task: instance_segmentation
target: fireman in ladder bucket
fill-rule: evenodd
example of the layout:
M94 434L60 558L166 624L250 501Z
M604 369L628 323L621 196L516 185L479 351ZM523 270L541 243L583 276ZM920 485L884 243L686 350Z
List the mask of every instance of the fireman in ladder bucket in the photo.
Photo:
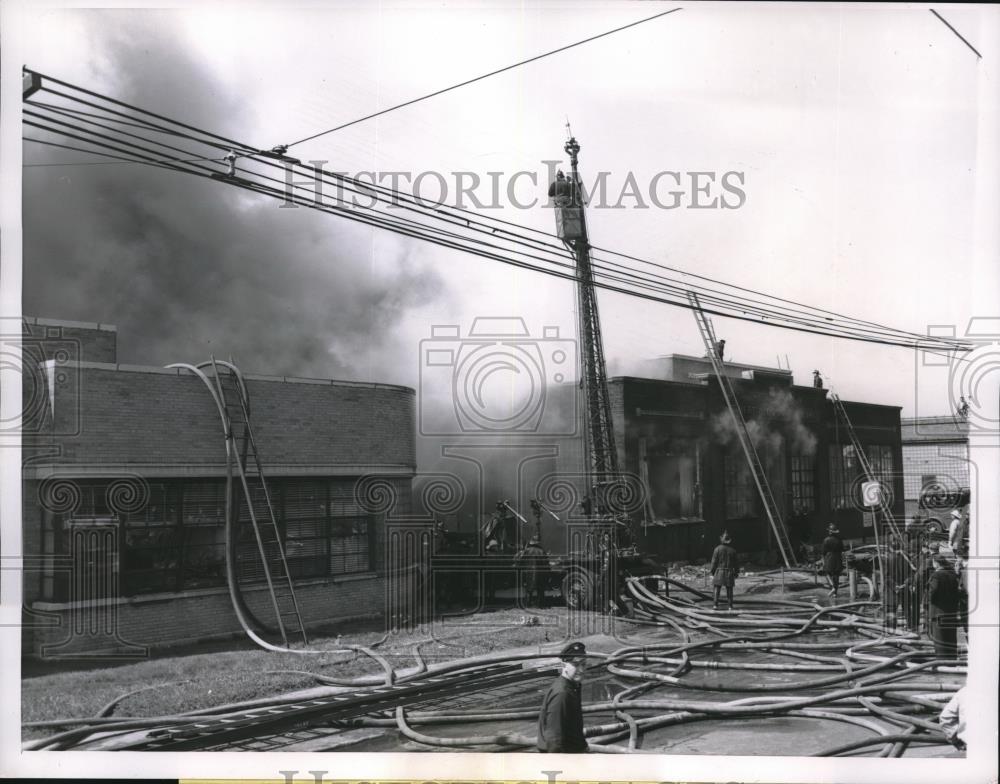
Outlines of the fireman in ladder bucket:
M551 183L548 192L548 196L553 199L556 207L566 207L575 206L575 188L573 182L568 180L562 170L557 170L556 179Z
M721 590L725 586L729 611L733 610L733 592L738 569L737 555L736 551L731 545L731 538L726 530L720 537L720 543L713 552L711 561L710 570L713 579L714 593L714 600L713 609L718 610Z

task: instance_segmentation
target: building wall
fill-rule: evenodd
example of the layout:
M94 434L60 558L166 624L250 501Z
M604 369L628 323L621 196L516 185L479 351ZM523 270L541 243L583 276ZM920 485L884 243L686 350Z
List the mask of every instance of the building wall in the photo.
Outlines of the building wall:
M56 353L62 351L66 352L70 361L109 363L117 363L117 328L109 324L104 324L26 317L23 321L23 344L38 352L36 361L54 358Z
M235 614L229 594L224 587L174 594L134 597L94 606L71 605L67 603L35 602L33 609L48 616L55 623L35 631L29 653L44 658L113 652L138 655L136 648L159 648L225 638L245 636ZM330 624L380 616L385 608L385 588L383 575L371 574L346 576L337 580L300 583L296 589L296 596L307 630ZM243 592L250 610L262 618L273 618L269 596L263 584ZM268 635L269 639L281 644L278 635ZM81 625L84 631L74 630Z
M78 375L72 368L79 362L116 362L117 332L115 326L47 319L25 318L21 320L22 420L20 429L22 456L26 463L37 457L50 455L60 448L55 439L56 431L52 418L51 401L55 394L77 395ZM76 432L74 420L72 433Z
M113 329L83 325L47 325L34 320L25 327L38 342L36 374L43 384L36 428L25 440L23 511L25 554L25 653L37 654L63 639L68 645L49 651L54 656L117 646L112 638L75 633L89 606L67 587L73 554L68 525L90 515L98 524L116 526L120 549L107 573L118 575L119 588L98 602L102 608L114 603L119 637L130 645L155 647L240 632L225 586L216 580L208 587L185 587L179 579L173 589L125 591L120 581L137 556L126 544L130 533L142 535L148 511L156 533L182 521L164 524L161 512L149 512L148 487L164 483L221 482L226 470L225 438L219 412L204 382L184 370L115 364L116 334ZM266 474L275 488L285 482L324 480L337 488L337 519L361 515L369 522L368 567L350 572L296 578L300 608L307 626L378 615L384 610L386 592L382 570L386 515L409 515L412 478L415 472L415 391L392 385L246 375L254 433ZM217 532L205 540L209 548L223 542L222 518L199 529ZM285 520L278 492L276 513L285 536L292 526L291 515ZM251 603L269 601L261 583L250 587ZM87 489L105 499L84 509ZM364 481L381 488L366 496ZM109 499L115 486L119 505ZM175 536L165 550L179 547ZM260 617L270 618L264 602Z
M759 497L748 475L755 509L733 516L727 501L727 468L747 466L717 381L712 378L701 384L621 377L611 381L612 398L623 426L616 430L625 469L645 477L651 498L644 517L656 523L645 527L646 546L666 560L690 560L708 557L723 528L730 533L739 551L754 554L776 549L769 521L760 508ZM732 380L745 420L751 424L760 458L765 464L770 487L784 519L789 522L803 488L792 484L791 458L811 458L814 466L814 509L795 518L795 528L816 543L828 524L835 521L849 540L871 536L857 492L838 504L831 483L831 450L838 454L849 441L845 428L836 424L833 408L824 390L789 385L790 377L756 371L752 379ZM898 408L843 402L861 443L889 453L896 472L884 478L892 493L892 505L897 514L902 514L902 459ZM860 490L860 474L848 478L846 487Z
M56 390L53 425L61 450L59 465L99 465L176 466L186 471L225 464L223 429L218 410L203 382L186 371L135 366L76 363L66 368L77 380ZM289 379L247 375L255 439L262 457L273 470L288 471L307 466L397 466L415 468L415 393L412 389L387 385Z
M902 420L902 438L905 504L908 519L918 513L921 493L926 487L931 487L935 493L954 493L970 486L968 435L968 423L955 416L910 418ZM935 513L945 516L947 511Z

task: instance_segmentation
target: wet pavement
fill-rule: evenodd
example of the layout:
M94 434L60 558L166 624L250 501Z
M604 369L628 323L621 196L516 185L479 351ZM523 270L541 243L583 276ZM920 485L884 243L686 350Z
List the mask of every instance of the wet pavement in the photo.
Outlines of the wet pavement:
M874 737L872 730L840 721L800 716L745 716L694 720L641 732L638 751L649 753L698 755L801 756L821 752L841 745ZM663 684L642 695L642 699L721 702L768 695L795 698L820 695L841 685L809 689L790 689L786 687L837 675L838 671L772 671L695 668L683 676L685 684L709 686L712 690L700 690ZM493 693L474 693L426 707L436 710L536 710L554 674ZM582 636L589 650L609 653L622 647L678 641L677 632L660 627L638 627L619 620L617 627L623 633ZM469 735L490 736L513 733L533 737L537 731L534 717L525 720L446 724L421 724L414 729L424 734L444 738L458 738ZM468 749L429 746L406 739L394 728L386 728L380 735L359 737L342 750L359 751L462 751ZM757 650L709 649L692 653L697 662L730 662L805 665L812 662ZM583 686L584 705L610 701L616 694L640 682L591 669ZM745 581L753 594L768 592L767 583L774 582L774 597L816 602L824 607L832 603L824 589L811 584L793 586L794 595L782 595L777 578L764 577ZM811 650L811 654L842 658L844 648L859 638L847 632L821 632L796 636L795 643L843 641L841 650ZM958 756L950 746L922 746L914 744L907 749L906 757L937 757ZM613 710L586 713L585 724L589 726L616 722ZM962 675L925 673L921 678L959 687L965 681ZM765 693L727 690L749 684L773 686L778 690ZM898 727L867 715L865 719L894 734L902 730ZM631 709L630 714L637 719L668 711ZM855 752L859 756L878 756L881 744ZM643 669L668 673L670 666L646 664ZM851 665L855 671L868 665L860 661ZM627 736L614 743L627 744ZM758 597L744 594L747 601ZM481 746L475 750L491 750Z

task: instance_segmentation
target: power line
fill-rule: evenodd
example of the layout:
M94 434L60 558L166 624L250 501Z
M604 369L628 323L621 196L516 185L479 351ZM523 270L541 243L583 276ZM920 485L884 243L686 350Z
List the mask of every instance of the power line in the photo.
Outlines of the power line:
M239 174L264 180L264 184L239 177L230 177L196 163L220 160L212 157L180 158L130 142L72 124L60 108L31 104L26 114L63 127L54 127L29 120L25 124L132 157L107 156L215 179L261 194L450 248L568 280L578 280L568 253L540 239L530 239L514 231L493 228L463 208L428 208L413 197L342 175L331 175L312 169L309 175L313 182L333 180L357 194L380 196L376 201L387 209L401 201L412 214L451 226L451 230L403 217L391 217L383 212L353 204L354 209L307 200L293 192L308 190L304 184L294 184L290 190L287 182L240 166ZM835 324L828 316L818 320L809 310L791 310L739 296L735 298L706 286L694 284L715 307L702 309L714 315L811 333L887 345L927 348L929 343L944 351L965 347L958 341L936 340L876 324L849 319L848 324ZM599 288L681 307L690 307L683 299L692 286L659 274L651 275L620 264L601 259L598 266ZM214 140L223 138L109 98L111 103L190 129L186 134L62 93L57 93L70 100L75 100L118 116L142 121L151 132L166 133L220 150L228 147ZM94 116L117 122L116 118L77 112L73 120L191 157L195 152L96 122ZM250 151L241 155L246 161L288 171L274 157L259 159L250 146L227 139L237 149ZM455 229L466 229L491 237L487 240L460 235ZM518 227L549 239L553 235L526 227ZM39 113L54 109L61 117L55 118ZM641 259L635 260L664 269L672 269ZM103 100L104 96L67 85ZM511 249L498 245L498 241L517 246ZM511 227L518 224L492 219ZM82 152L107 153L71 148ZM628 255L607 251L622 258ZM557 258L536 255L540 252ZM523 258L511 258L511 252ZM310 169L297 162L300 169Z
M286 150L291 147L346 128L405 107L474 83L516 68L628 29L662 17L683 9L678 7L572 43L567 45L450 86L421 96L312 135L283 146Z
M337 174L333 176L338 187L347 182L368 192L374 190L390 196L392 205L397 206L403 201L408 203L407 208L425 214L430 210L436 219L452 222L456 220L465 222L467 226L477 231L484 231L486 227L494 234L502 232L509 237L512 243L523 244L528 241L544 247L557 249L560 256L563 256L563 248L541 240L530 240L521 233L527 231L548 239L557 240L554 236L546 232L490 216L479 216L465 208L442 205L429 208L418 199L387 188ZM49 77L43 77L53 82L94 97L128 109L178 126L212 138L212 140L199 139L189 133L182 132L153 123L144 118L137 118L119 111L73 96L46 86L45 90L53 94L111 114L119 118L127 118L118 121L128 125L135 125L131 120L137 120L143 123L143 127L173 136L187 139L222 150L232 147L248 151L241 156L253 157L254 147L179 122L86 89ZM902 335L911 339L925 341L924 336L914 333L887 327L870 322L857 319L777 297L690 273L633 256L605 249L600 250L622 258L626 258L659 268L713 282L740 291L744 291L778 301L798 305L803 308L832 315L851 323L875 328L879 333ZM272 161L276 156L271 152L256 151L259 155L268 156L272 159L258 162L277 168L285 168ZM483 217L502 225L515 228L519 231L512 231L489 226L483 222ZM73 109L63 109L88 118L100 116ZM328 183L331 176L319 171L319 178ZM294 159L282 158L285 163L291 161L303 168L302 163ZM175 150L180 149L160 142L151 142ZM713 291L705 287L695 285L695 287L707 291ZM309 176L316 178L315 169ZM215 140L220 140L229 144L221 144ZM828 323L834 319L824 317ZM769 311L770 315L775 316L774 311ZM747 298L737 295L746 302ZM263 176L256 173L252 176ZM451 215L452 211L459 215ZM686 284L678 282L682 287ZM470 215L477 215L473 219Z
M458 236L451 232L444 232L410 221L410 226L404 226L398 221L390 221L384 215L374 218L370 217L361 221L411 236L437 242L446 246L474 253L510 263L515 263L508 257L501 257L492 252L483 253L481 248L469 248L468 245L458 244L463 242L467 243L471 242L494 249L499 248L494 244L471 240ZM603 273L605 278L616 282L622 282L638 286L644 289L661 292L672 289L681 297L685 290L674 287L664 287L660 285L650 285L649 280L643 280L631 270L626 270L626 277L611 274ZM288 199L287 193L268 186L263 187L244 181L231 183L250 190L287 201ZM832 330L826 325L821 329L811 329L803 330L816 333L858 339L857 335L846 334L841 330ZM606 284L599 284L604 288L634 295L648 296L638 293L633 289L627 289L617 286ZM146 162L152 165L161 165L166 162L160 157L151 157L140 155L140 162ZM552 274L552 269L539 268L536 264L518 262L514 265ZM357 219L356 215L352 215L350 211L342 208L337 208L333 210L320 208L327 212L333 212L353 219ZM888 341L881 339L873 339L868 342L888 343L894 345L910 345L910 341L902 342L898 341ZM763 313L762 318L766 319L769 315L773 318L782 318L782 314L757 310L758 314ZM685 303L674 300L667 300L662 297L651 297L653 299L671 304L677 304L683 307ZM206 170L202 167L193 167L202 172L201 176L212 176L217 177L218 173ZM708 312L718 315L740 318L731 313L727 313L713 309ZM169 168L188 173L194 173L191 168L182 168L175 166L169 166ZM121 143L151 152L147 149L126 141ZM60 131L51 127L38 125L42 129L55 132ZM107 147L105 143L98 141L88 140L89 143ZM100 139L111 139L105 135L89 132ZM575 276L559 272L558 277L568 277L575 280ZM304 202L303 206L319 208L316 204ZM427 231L437 232L438 237L428 236ZM185 159L169 159L177 163L183 163ZM274 178L264 177L279 184L284 184ZM156 144L174 149L178 149L160 142ZM440 242L441 234L447 235L444 243ZM565 261L558 265L566 268L570 266ZM743 318L743 320L759 323L756 319ZM67 123L49 118L49 120L65 125ZM713 297L717 301L727 304L725 300ZM66 134L74 138L82 138L72 134ZM161 156L163 153L153 152L157 156ZM551 260L541 259L551 264ZM135 133L126 135L136 137ZM111 148L121 151L117 146ZM297 203L303 201L296 198ZM262 176L258 173L253 176Z
M971 50L977 55L977 58L982 59L982 55L972 45L967 39L963 36L943 17L935 10L931 8L930 12L934 15L944 24Z

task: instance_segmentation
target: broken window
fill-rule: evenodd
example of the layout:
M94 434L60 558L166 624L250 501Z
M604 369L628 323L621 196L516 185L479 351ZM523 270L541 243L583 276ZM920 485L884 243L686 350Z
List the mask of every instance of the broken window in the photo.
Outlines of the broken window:
M654 519L661 520L692 518L700 519L702 515L699 455L697 443L689 440L675 439L666 444L661 444L650 451L646 451L645 439L641 439L640 453L645 455L644 467L646 475L644 479L649 490L649 501Z

